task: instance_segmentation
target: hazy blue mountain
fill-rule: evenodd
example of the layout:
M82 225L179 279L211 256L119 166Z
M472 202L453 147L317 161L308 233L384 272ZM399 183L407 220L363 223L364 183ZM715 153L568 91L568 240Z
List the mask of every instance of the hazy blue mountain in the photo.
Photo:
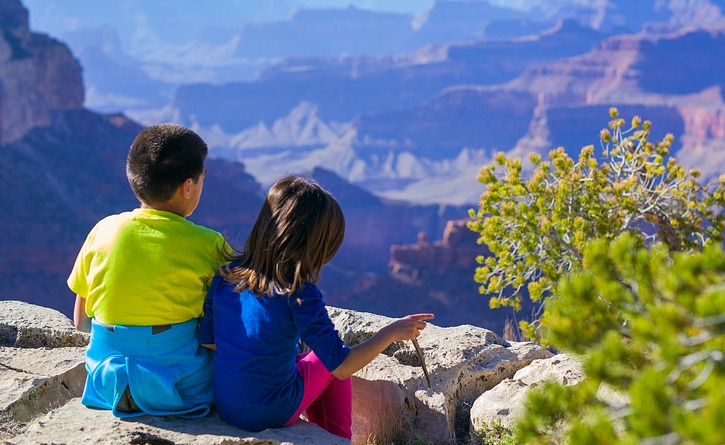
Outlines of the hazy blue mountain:
M570 22L563 22L539 37L518 41L497 41L440 46L403 56L390 57L295 58L285 60L265 71L258 80L220 85L194 84L179 87L171 104L181 122L207 127L216 124L224 131L234 133L261 122L268 124L285 115L302 101L318 104L320 117L328 121L344 122L363 114L403 110L433 99L445 88L458 85L491 85L511 80L531 65L584 53L596 47L604 35Z
M696 93L713 86L719 86L725 91L725 33L708 31L689 32L678 39L664 38L643 42L641 50L641 57L631 69L641 73L639 84L645 91L658 94L689 94ZM666 69L657 69L653 67L666 67Z
M167 104L177 85L154 79L143 71L143 63L125 53L121 47L116 31L109 27L102 28L73 31L65 34L64 38L74 50L83 67L83 75L86 88L86 106L95 110L112 112L116 111L143 108L159 108Z
M94 109L106 112L124 111L147 121L153 121L169 97L168 91L179 85L203 82L216 84L254 79L261 71L281 58L356 55L390 55L409 52L430 44L475 40L483 37L518 36L534 33L554 24L556 17L542 23L534 14L489 5L486 1L398 2L397 11L394 3L367 2L364 7L340 7L339 3L309 2L299 4L288 1L252 3L229 0L217 2L213 8L194 3L182 3L170 8L155 2L96 2L81 0L70 2L28 0L35 27L68 42L85 69L85 81L89 92L87 105ZM491 26L489 33L480 31Z
M403 43L413 32L412 23L413 17L409 15L377 12L351 7L344 9L332 9L298 10L289 20L265 23L255 23L245 24L240 32L236 55L251 58L272 58L302 56L336 56L348 54L372 55L395 54L405 50Z
M164 111L177 87L197 83L220 84L255 80L263 70L288 57L391 56L414 52L430 44L447 45L451 43L513 39L540 34L562 18L570 18L585 26L610 34L614 32L637 32L650 21L674 26L709 23L722 15L722 0L683 0L629 2L624 0L586 2L549 0L512 2L475 0L401 1L386 3L378 1L349 2L349 6L326 0L260 2L220 1L212 8L192 2L179 3L173 9L156 2L96 2L85 0L70 2L28 0L26 4L32 8L33 24L68 43L84 67L84 78L87 90L86 106L102 112L125 112L145 123L177 117Z
M525 21L529 16L527 13L507 7L495 6L487 2L439 0L435 3L417 19L418 28L408 43L407 49L411 50L427 44L445 44L456 42L483 40L489 37L488 28L492 23L503 22Z
M176 117L215 136L216 155L243 160L264 184L283 171L299 171L318 165L332 170L346 179L385 196L422 202L473 203L477 198L476 169L489 160L493 151L543 152L562 144L574 155L584 145L597 144L599 131L606 124L608 107L619 106L625 113L642 115L660 124L659 134L670 131L678 137L675 149L687 141L715 156L722 144L722 109L724 26L713 23L708 30L676 29L670 25L635 34L609 36L568 20L538 35L522 39L488 41L432 47L403 57L290 58L268 70L256 81L222 85L190 85L179 88L173 102ZM693 167L702 163L684 152ZM717 173L709 163L704 164L710 174Z
M495 91L493 86L513 80L530 66L585 53L597 47L605 35L571 21L562 21L539 35L519 40L497 40L430 47L404 56L387 57L299 58L285 60L265 71L258 80L220 85L202 84L179 87L172 103L172 114L183 123L207 133L215 155L244 161L263 183L271 182L280 171L299 171L321 165L373 191L389 193L390 197L436 203L434 189L439 191L438 202L462 204L475 202L478 192L472 187L478 166L485 162L492 150L509 150L525 135L537 103L535 95ZM417 190L414 184L424 178L439 184L433 189Z

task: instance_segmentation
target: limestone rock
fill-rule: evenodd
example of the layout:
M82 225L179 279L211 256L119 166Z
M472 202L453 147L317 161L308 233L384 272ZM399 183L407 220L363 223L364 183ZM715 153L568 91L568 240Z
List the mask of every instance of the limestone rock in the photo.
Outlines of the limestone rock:
M58 311L18 301L0 301L0 346L5 346L21 348L58 347L80 347L88 344L88 335L77 331L70 320L64 315Z
M530 365L521 369L511 378L506 379L476 399L471 409L470 415L472 431L480 431L484 425L498 421L505 427L511 425L522 412L526 396L530 389L544 381L555 381L567 385L574 385L584 380L584 374L580 362L569 356L562 353L546 359L534 360Z
M19 39L22 39L27 37L29 33L29 27L28 12L18 0L0 0L0 9L3 13L0 17L0 29L6 30L11 35Z
M426 241L424 233L419 234L419 240L416 244L400 245L394 245L390 247L390 267L392 273L404 276L412 280L416 280L425 275L442 275L450 272L451 268L470 270L474 259L479 255L489 254L486 248L477 243L478 234L466 228L467 220L448 221L444 231L442 240L431 242Z
M86 336L77 338L69 319L53 310L14 301L0 302L0 323L5 343L14 345L0 347L0 440L8 444L64 443L251 444L340 444L348 442L331 435L315 425L300 421L291 427L250 433L226 424L213 414L203 419L186 419L146 416L130 420L116 419L110 411L89 409L81 405L79 397L84 384L83 347L59 347L74 342L85 344ZM469 440L469 408L477 397L515 374L534 360L550 357L549 351L531 343L508 343L489 330L466 325L446 329L429 324L419 339L431 377L432 388L428 388L417 356L410 342L396 343L353 377L353 442L357 444L401 442L420 440L432 444L460 443ZM344 340L351 345L364 341L393 320L387 317L329 307L331 316ZM520 380L527 382L531 379L522 372ZM20 348L19 345L33 345L35 348Z
M84 407L77 397L62 407L51 412L28 428L23 434L12 438L12 445L30 445L42 443L65 444L91 443L101 445L106 444L110 445L134 443L145 444L232 445L236 444L255 445L342 445L350 443L328 433L315 425L300 420L289 428L270 429L254 433L244 431L223 422L215 415L197 419L181 419L169 417L144 416L126 420L117 419L107 410L95 410Z
M200 419L145 416L131 420L119 420L109 410L91 410L79 403L85 381L84 354L88 336L76 332L69 319L55 310L16 301L0 301L0 336L4 344L0 348L0 442L13 445L46 443L63 444L91 443L102 444L137 443L178 444L239 444L262 445L290 444L309 445L345 444L349 442L328 433L318 426L302 421L288 428L266 430L258 433L246 432L223 422L215 415ZM78 344L83 347L61 347L68 344Z
M543 381L554 381L566 385L576 385L584 379L584 373L580 362L576 359L568 355L562 353L545 360L537 360L533 362L528 366L518 371L512 379L519 380L529 386L537 384Z
M19 432L25 424L74 398L81 395L85 379L84 358L85 348L58 348L54 349L44 348L18 348L0 347L0 438L11 437Z
M419 361L410 342L395 343L353 377L353 442L363 443L372 436L382 443L389 443L394 440L402 441L416 438L434 443L466 440L469 432L468 409L476 398L536 359L547 358L553 355L547 350L530 343L508 343L491 331L468 325L444 328L429 324L418 340L423 351L431 379L432 388L428 388ZM377 315L329 307L330 315L345 342L351 346L367 339L394 319Z

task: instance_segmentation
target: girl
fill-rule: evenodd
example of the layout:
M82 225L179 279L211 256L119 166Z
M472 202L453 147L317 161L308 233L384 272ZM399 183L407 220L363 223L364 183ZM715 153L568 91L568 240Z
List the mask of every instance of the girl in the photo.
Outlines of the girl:
M328 316L320 289L316 285L322 267L334 257L344 238L344 216L337 202L317 184L306 178L291 176L280 179L270 189L243 251L228 258L232 262L213 280L205 302L205 312L199 331L199 341L217 350L214 360L214 386L217 412L222 420L249 431L292 425L304 411L309 421L340 437L351 439L352 396L351 375L366 365L393 342L417 338L433 314L416 314L394 321L365 342L350 348L343 343ZM299 339L311 348L311 353L299 354Z

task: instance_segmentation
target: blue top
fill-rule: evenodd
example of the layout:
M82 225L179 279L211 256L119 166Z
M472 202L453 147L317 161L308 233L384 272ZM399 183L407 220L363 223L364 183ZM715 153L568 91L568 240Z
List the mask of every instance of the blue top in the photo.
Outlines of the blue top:
M314 351L329 371L336 369L348 355L350 349L342 342L327 313L322 294L316 285L306 284L291 296L275 295L261 295L248 291L234 292L234 285L217 276L212 281L204 306L204 315L199 326L198 339L201 344L216 343L217 349L214 359L214 390L217 412L222 420L248 431L260 431L267 428L281 427L289 420L301 403L304 389L302 379L295 367L300 339Z

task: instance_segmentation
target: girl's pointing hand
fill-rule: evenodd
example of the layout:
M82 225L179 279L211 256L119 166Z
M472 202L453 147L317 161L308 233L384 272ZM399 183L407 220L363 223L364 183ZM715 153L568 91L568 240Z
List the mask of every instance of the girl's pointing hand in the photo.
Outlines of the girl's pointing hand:
M391 341L399 341L416 339L420 334L420 330L424 329L427 324L424 320L429 320L434 318L434 314L428 313L421 313L409 315L395 321L384 328L383 329L388 331L388 335L390 335Z

